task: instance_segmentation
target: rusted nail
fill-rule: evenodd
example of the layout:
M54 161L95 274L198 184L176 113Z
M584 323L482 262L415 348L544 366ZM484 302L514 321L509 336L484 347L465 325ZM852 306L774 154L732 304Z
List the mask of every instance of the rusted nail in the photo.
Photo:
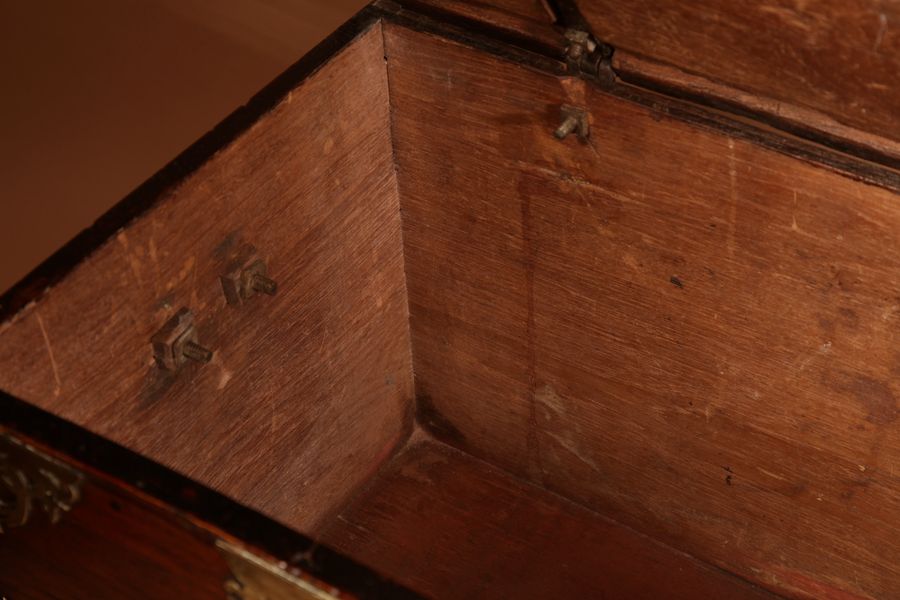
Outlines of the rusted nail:
M580 139L584 140L588 138L590 132L587 112L583 109L566 105L561 106L561 116L562 120L560 125L554 132L555 137L561 140L565 138L572 133L575 132Z
M189 359L204 363L210 361L213 355L212 351L200 345L198 341L192 312L186 308L182 308L170 319L163 326L151 339L155 360L160 368L167 370L175 371Z
M255 249L248 245L242 252L242 258L233 262L227 272L220 277L223 290L228 304L238 306L257 293L273 296L277 291L277 283L267 276L267 268L265 262L260 259Z
M184 356L193 360L204 363L209 362L212 358L213 352L206 348L192 341L187 341L184 345L182 351Z
M252 272L249 279L249 284L250 288L257 292L272 296L277 292L277 283L263 274L258 272Z
M574 116L568 116L563 121L559 127L555 130L554 135L559 139L563 139L573 132L578 125L578 119Z

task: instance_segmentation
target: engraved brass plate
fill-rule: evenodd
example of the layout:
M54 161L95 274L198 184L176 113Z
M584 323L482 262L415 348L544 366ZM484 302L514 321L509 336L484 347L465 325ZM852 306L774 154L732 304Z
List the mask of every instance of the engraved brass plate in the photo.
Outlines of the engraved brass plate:
M80 497L83 476L77 471L6 434L0 433L0 534L8 528L22 526L29 522L36 512L43 512L52 524L58 522L64 512L68 511Z
M271 563L243 549L219 539L217 547L225 559L233 576L225 584L226 597L230 600L336 600L340 598L338 590L325 590L311 581L292 574L277 565Z

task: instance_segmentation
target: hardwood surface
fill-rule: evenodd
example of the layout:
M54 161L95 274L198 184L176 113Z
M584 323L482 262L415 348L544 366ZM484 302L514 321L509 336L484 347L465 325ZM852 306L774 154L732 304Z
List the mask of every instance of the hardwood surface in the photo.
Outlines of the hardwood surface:
M882 130L864 131L843 123L838 119L816 110L792 104L758 93L747 92L685 71L681 69L617 50L612 59L612 66L620 81L700 104L750 118L755 122L765 123L783 131L894 169L900 168L900 142L884 137Z
M441 39L387 25L386 39L405 242L419 420L443 440L681 549L784 593L825 598L883 598L900 589L900 443L895 332L900 318L900 213L895 195L881 189L605 94L581 81L553 78ZM562 103L588 107L593 125L589 143L553 138Z
M134 498L99 486L87 485L80 501L53 526L39 513L24 527L11 529L0 535L0 596L15 600L121 599L154 600L161 598L186 598L201 600L221 600L224 596L224 583L230 574L224 561L211 541L190 532L152 506L136 502Z
M412 385L397 192L391 155L386 78L380 26L376 25L285 98L277 107L165 197L157 205L78 265L68 277L0 328L0 388L144 454L300 530L311 527L365 480L407 431ZM160 371L153 362L149 338L182 305L194 310L200 342L216 352L210 365L188 365L174 376ZM239 308L226 305L218 277L244 242L257 246L279 288L275 297L258 296Z
M786 104L789 113L792 105L817 111L841 124L900 142L900 114L895 96L900 82L900 4L875 0L750 1L702 0L687 4L679 1L633 0L618 3L611 0L576 0L594 35L627 53L645 57L757 96Z
M454 17L461 17L467 21L456 23L464 29L474 31L485 25L507 33L541 43L548 49L554 49L561 59L567 44L562 29L554 26L554 16L549 8L540 0L494 0L487 2L468 0L400 0L397 5L415 12L434 16L441 21L454 22Z
M745 599L775 598L768 592L662 545L542 489L518 482L504 473L447 446L427 440L409 446L383 470L369 488L323 532L323 540L340 551L397 577L400 581L436 599L514 598L681 599L714 598Z
M341 598L413 600L420 596L307 536L285 526L159 464L65 420L0 392L0 455L9 447L7 435L82 474L81 497L56 525L49 526L40 509L34 512L28 524L0 535L0 596L13 590L28 590L28 594L15 594L15 600L49 596L63 600L89 598L175 597L180 598L209 597L222 598L225 569L217 544L242 548L256 557ZM14 473L17 461L8 464L0 457L0 476Z

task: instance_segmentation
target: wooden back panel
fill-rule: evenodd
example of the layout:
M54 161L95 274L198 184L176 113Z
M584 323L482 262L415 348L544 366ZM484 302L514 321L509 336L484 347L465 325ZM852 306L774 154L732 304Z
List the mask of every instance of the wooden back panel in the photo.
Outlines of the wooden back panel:
M389 131L387 84L380 27L376 24L290 93L254 125L76 267L63 281L0 327L0 388L120 443L297 528L308 530L366 479L405 434L411 415L412 382L398 202ZM155 366L149 339L182 305L194 311L201 342L216 352L210 365L188 365L174 376ZM227 306L219 278L244 242L257 246L280 290L274 297L259 296L239 307Z
M875 0L822 0L787 2L780 0L703 0L690 2L649 0L576 0L594 34L627 54L637 54L745 92L789 105L815 110L840 123L900 142L900 111L897 107L897 92L900 85L900 4ZM824 118L806 124L813 127L831 127Z
M892 24L900 20L900 8L894 3L871 0L760 1L703 0L696 2L645 0L618 2L603 0L397 0L407 8L444 13L467 20L463 27L474 32L486 26L498 34L510 32L523 37L509 41L536 49L535 42L543 44L539 51L560 59L567 43L562 34L568 28L587 30L615 49L611 63L615 73L621 80L764 121L774 127L896 168L900 163L900 116L893 98L900 83L900 37Z
M900 588L900 416L896 399L900 316L900 210L897 195L717 131L688 124L600 91L581 81L551 77L435 37L387 26L386 41L402 204L419 419L442 439L672 544L779 591L819 597L884 597ZM590 142L553 138L562 103L587 107L593 120Z

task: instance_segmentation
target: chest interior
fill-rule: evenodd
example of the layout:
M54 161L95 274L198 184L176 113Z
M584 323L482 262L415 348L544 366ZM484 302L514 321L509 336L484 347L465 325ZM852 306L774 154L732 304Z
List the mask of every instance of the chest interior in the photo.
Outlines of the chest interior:
M544 71L444 37L380 21L368 28L183 181L160 192L160 198L0 329L0 387L175 469L428 595L444 597L660 597L880 597L900 583L898 410L894 389L900 272L900 217L890 171L879 182L852 174L837 160L793 156L756 129L731 126L643 94ZM212 360L161 370L150 341L182 307L191 310L197 343L213 351ZM277 292L228 297L226 278L251 255L264 263Z

